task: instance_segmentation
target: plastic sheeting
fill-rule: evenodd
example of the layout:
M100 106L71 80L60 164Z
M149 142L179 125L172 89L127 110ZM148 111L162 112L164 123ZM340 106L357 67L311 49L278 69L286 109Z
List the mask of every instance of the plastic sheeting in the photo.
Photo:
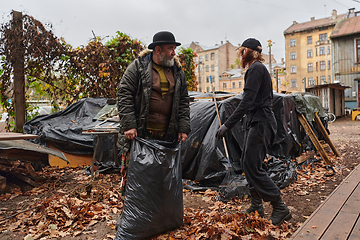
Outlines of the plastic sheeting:
M130 158L123 210L117 224L117 231L116 240L125 239L145 239L153 235L180 227L183 221L183 200L180 155L180 144L161 141L136 138L132 143L130 154Z
M200 186L219 186L226 173L226 168L227 160L225 156L223 142L214 136L219 126L214 102L194 102L190 107L191 131L186 142L184 144L182 150L183 176L185 178L199 182ZM293 97L283 94L274 94L273 105L273 109L278 126L277 133L273 147L270 149L269 154L276 157L282 158L299 155L301 135L300 134L300 126L297 117L296 106ZM226 136L226 140L230 161L236 173L241 173L240 160L243 144L243 122L239 121ZM218 105L221 122L224 123L230 116L241 101L242 95L240 94L219 102Z
M66 108L65 110L54 113L50 115L44 115L38 116L31 120L25 123L23 128L25 133L39 135L39 138L33 142L47 147L47 142L51 142L56 148L64 152L76 154L89 154L93 153L93 136L82 134L83 127L92 123L95 115L106 105L107 99L105 98L84 98Z

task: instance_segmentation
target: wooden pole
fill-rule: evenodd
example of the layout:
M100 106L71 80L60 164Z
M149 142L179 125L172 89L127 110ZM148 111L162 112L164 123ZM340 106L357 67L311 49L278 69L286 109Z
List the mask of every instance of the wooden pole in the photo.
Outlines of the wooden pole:
M325 151L321 145L319 141L314 133L311 128L309 124L303 115L304 114L298 114L298 118L301 124L304 128L310 139L314 145L316 149L320 155L327 165L333 166L333 165Z
M15 132L22 132L25 121L25 88L24 65L24 50L23 39L22 14L21 12L13 11L12 14L13 14L12 29L14 33L16 41L12 49L11 53L14 59L13 61L14 71L14 97L15 119Z

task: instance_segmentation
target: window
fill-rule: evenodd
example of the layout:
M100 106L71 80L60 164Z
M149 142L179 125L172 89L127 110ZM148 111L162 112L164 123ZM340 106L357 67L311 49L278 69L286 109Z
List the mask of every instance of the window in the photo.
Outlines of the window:
M308 36L307 39L307 44L312 44L312 36Z
M210 55L206 54L205 59L207 62L209 60L209 56Z
M329 56L330 52L330 46L328 46L327 49L327 53Z
M211 60L214 60L215 58L215 54L213 53L211 53Z
M213 63L211 66L211 71L215 71L215 67Z
M207 92L209 92L209 87L206 87Z
M323 33L325 34L319 34L319 41L322 42L327 40L327 33Z
M331 77L332 76L328 75L328 83L331 83Z
M308 63L308 72L313 72L313 64L312 63Z
M326 84L326 76L320 76L321 85L322 84Z
M242 82L240 80L238 83L238 88L242 88Z
M318 62L316 62L316 71L318 71Z
M206 65L206 72L209 72L209 67L210 66Z
M357 63L360 63L360 39L357 39L356 42L356 49L357 57L356 55Z
M295 46L296 46L296 39L290 39L290 47Z
M325 55L325 47L320 47L320 50L319 55L322 56L320 55Z
M308 80L308 86L314 86L315 84L315 83L314 79L309 77Z
M215 76L212 76L212 83L215 83Z
M223 89L226 89L227 88L227 84L225 83L223 83Z
M199 56L199 63L202 63L203 61L203 57L201 56Z
M313 57L312 50L313 49L309 49L308 51L307 49L307 57L309 58Z
M199 92L201 92L202 91L200 86L199 88Z
M278 78L277 86L280 86L281 84L281 80L282 79Z
M199 76L199 83L201 83L201 76Z
M199 72L203 71L202 70L202 65L199 65Z
M316 48L316 56L318 56L318 48Z
M296 73L297 72L296 65L292 65L290 69L291 74L292 73Z
M291 52L290 55L290 59L292 60L296 59L296 52Z
M232 82L232 88L235 89L236 87L236 82Z
M206 83L209 83L209 76L206 76Z
M326 69L325 61L320 61L320 69L321 71Z
M291 79L291 88L296 88L297 87L297 83L296 79Z
M328 62L328 69L329 71L331 67L330 60Z

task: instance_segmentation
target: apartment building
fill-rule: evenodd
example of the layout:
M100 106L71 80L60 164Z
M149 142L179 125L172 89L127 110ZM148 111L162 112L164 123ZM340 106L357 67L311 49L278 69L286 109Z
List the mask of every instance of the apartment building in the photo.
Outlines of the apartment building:
M311 18L311 21L300 23L294 21L290 27L284 31L285 43L286 73L287 71L286 80L288 86L286 90L289 92L304 92L306 87L335 82L332 76L333 64L331 58L332 46L329 38L337 22L343 18L345 14L337 15L337 11L333 9L332 16L320 19Z
M245 84L244 79L245 74L247 69L240 68L236 68L228 71L223 72L220 76L220 91L236 93L240 93L243 92L244 84ZM285 62L277 63L273 57L272 62L271 71L273 72L272 76L273 86L273 90L280 93L283 92L287 92L287 87L285 77ZM270 68L270 64L265 61L264 63L268 70L268 72ZM266 54L267 58L270 56ZM276 81L276 76L277 78L277 84Z
M219 78L220 74L226 71L231 69L231 65L234 64L237 57L236 49L237 47L233 46L229 41L223 42L222 40L221 44L210 47L206 47L199 44L199 42L192 42L189 47L192 49L197 56L195 60L197 67L195 70L195 74L199 82L198 89L199 92L212 92L213 90L217 91L221 90Z

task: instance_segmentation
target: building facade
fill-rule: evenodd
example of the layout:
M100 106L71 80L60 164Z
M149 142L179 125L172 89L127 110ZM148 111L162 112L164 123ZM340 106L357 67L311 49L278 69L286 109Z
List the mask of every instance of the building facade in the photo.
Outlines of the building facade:
M332 58L333 64L334 81L350 87L350 88L345 89L344 93L345 97L345 106L351 109L360 107L360 12L355 12L352 7L343 19L337 23L330 37L331 39L334 53Z
M310 22L298 23L295 20L292 25L284 31L285 43L286 73L286 83L288 92L305 92L306 87L323 84L333 83L334 81L332 74L333 68L333 63L331 58L332 48L330 36L337 22L343 18L346 14L337 15L336 9L332 11L332 16L320 19L311 18Z
M221 85L219 80L220 74L226 71L231 69L231 65L235 63L237 56L236 49L238 48L234 46L227 40L224 44L222 41L220 45L216 45L212 47L205 47L201 45L197 42L192 42L189 47L192 49L197 56L195 59L195 63L197 64L197 68L195 70L195 74L199 82L198 89L199 92L212 92L213 90L217 91L221 91Z
M240 68L236 68L229 71L223 72L220 76L220 81L221 85L220 87L220 91L235 93L237 94L243 92L244 84L245 84L244 79L245 74L247 69ZM286 91L285 66L284 62L280 63L276 63L275 59L272 59L272 64L271 71L273 72L272 79L273 91L281 93L282 92L288 92ZM270 64L265 61L264 64L270 72ZM277 82L275 81L277 77Z

